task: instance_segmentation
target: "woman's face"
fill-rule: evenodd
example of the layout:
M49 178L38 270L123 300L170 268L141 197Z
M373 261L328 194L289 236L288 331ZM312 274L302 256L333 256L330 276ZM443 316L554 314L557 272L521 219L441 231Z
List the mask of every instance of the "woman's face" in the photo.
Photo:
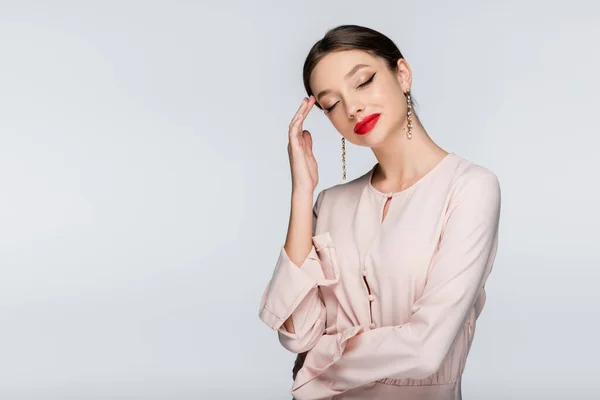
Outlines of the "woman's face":
M401 58L398 62L398 71L391 72L383 59L373 56L366 52L358 50L347 50L328 54L315 66L310 78L310 85L317 101L338 132L354 145L376 147L386 142L387 138L401 131L407 124L407 102L404 94L410 90L411 72L407 62ZM362 129L355 132L356 124L372 114L379 115L378 119L374 120Z

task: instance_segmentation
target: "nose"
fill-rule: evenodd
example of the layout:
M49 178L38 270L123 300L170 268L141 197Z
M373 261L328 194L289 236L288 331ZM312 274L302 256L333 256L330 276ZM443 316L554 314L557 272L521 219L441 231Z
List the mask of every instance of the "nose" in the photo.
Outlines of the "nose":
M362 103L357 99L349 99L349 100L346 105L346 109L347 115L349 119L356 119L357 115L361 112L364 111L364 107Z

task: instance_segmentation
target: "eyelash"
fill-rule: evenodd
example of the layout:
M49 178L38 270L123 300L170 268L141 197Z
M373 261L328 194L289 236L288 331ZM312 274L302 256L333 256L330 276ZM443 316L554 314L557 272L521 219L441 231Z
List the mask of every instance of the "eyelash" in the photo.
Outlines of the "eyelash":
M372 82L376 74L375 72L369 79L357 87L357 89L361 88L365 86L366 86ZM336 102L335 104L330 107L325 109L327 113L330 113L337 104Z

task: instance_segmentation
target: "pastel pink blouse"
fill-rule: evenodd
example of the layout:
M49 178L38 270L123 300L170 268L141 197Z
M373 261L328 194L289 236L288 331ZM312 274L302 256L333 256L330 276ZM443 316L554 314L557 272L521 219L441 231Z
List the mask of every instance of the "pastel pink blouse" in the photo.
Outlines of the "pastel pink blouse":
M259 317L278 334L281 345L293 353L308 352L290 391L296 400L331 399L410 399L461 400L461 378L472 342L476 321L485 302L485 283L492 268L497 249L501 196L499 183L495 173L450 152L429 172L412 186L400 192L387 194L379 191L370 183L374 168L359 178L320 191L314 204L313 247L301 266L291 262L283 247L261 301ZM289 333L282 323L291 316L296 333ZM387 197L391 197L387 214L382 223L382 214Z

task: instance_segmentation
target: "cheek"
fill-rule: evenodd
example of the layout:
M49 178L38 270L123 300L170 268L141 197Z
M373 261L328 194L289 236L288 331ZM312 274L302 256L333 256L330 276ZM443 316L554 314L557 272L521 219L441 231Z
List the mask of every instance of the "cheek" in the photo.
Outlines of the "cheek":
M374 88L372 95L373 100L377 102L380 106L384 107L389 110L402 110L402 106L407 104L401 89L395 80L388 80L386 79Z
M343 137L349 142L356 145L360 143L360 138L353 133L354 126L346 117L334 117L330 119L330 121L338 133Z
M330 117L330 121L338 132L339 132L345 136L351 131L353 130L353 126L346 116L346 115L340 112L336 112L334 116Z
M378 103L385 107L386 109L397 110L401 109L400 107L402 104L401 100L396 92L388 90L384 90L377 93L377 99Z
M389 90L387 90L383 87L379 86L373 90L371 94L371 99L378 104L383 105L385 105L389 103L389 94L390 96Z

